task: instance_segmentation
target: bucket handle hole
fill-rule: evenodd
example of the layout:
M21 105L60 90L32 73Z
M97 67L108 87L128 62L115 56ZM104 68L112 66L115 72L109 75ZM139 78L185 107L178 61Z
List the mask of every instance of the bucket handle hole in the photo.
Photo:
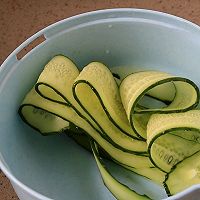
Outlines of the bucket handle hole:
M37 46L46 40L45 36L42 34L42 35L38 37L32 41L26 46L21 50L18 52L16 56L18 60L20 60L29 52Z

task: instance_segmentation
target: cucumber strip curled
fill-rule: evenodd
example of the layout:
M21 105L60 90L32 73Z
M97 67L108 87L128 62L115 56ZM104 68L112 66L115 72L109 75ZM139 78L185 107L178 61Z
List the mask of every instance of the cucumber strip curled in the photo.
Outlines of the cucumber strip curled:
M154 165L163 171L170 172L172 167L178 163L186 158L191 156L196 152L200 150L200 142L196 139L200 137L200 110L193 110L181 113L160 114L156 114L152 115L148 123L147 130L148 140L147 138L148 150L151 160Z
M167 73L156 71L144 71L142 72L138 72L128 75L122 82L120 86L120 93L123 105L132 128L135 132L140 138L147 139L146 128L151 114L160 113L166 114L167 113L173 113L184 112L190 110L194 108L198 105L199 99L199 90L197 86L193 82L188 79L180 77L176 77L171 75ZM150 95L162 101L167 100L171 102L170 104L160 108L156 108L142 107L140 105L141 101L144 99L145 95Z
M104 153L105 157L113 161L132 172L139 174L161 184L162 182L168 195L173 195L195 184L200 183L199 173L200 143L200 110L192 110L199 104L199 90L195 83L186 78L174 76L165 72L151 71L136 72L129 75L122 80L119 87L111 71L103 64L99 62L94 62L90 63L80 72L74 63L68 58L62 55L58 55L53 58L47 63L35 84L26 95L18 110L19 114L23 121L43 135L48 135L66 133L85 148L93 152L98 167L105 184L115 197L120 200L133 199L151 199L145 195L141 195L131 189L118 181L106 168L100 155L99 150Z

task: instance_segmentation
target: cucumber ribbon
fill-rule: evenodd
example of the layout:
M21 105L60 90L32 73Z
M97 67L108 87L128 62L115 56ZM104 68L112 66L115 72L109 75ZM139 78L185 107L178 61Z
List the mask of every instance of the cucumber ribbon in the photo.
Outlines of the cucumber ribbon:
M105 184L117 199L150 199L148 196L138 194L127 187L118 181L107 171L102 162L98 147L104 149L111 159L124 167L160 183L164 182L168 194L170 195L170 185L167 184L171 173L175 174L178 165L182 163L189 157L193 157L200 149L200 141L199 137L200 123L200 111L193 109L198 105L199 99L199 90L195 83L188 79L171 75L167 73L156 71L150 71L136 72L125 77L118 88L118 86L111 72L104 64L97 62L93 62L89 64L79 73L78 69L72 61L64 56L58 55L47 63L34 86L25 97L19 108L19 113L22 119L29 125L44 135L58 134L72 130L71 126L81 130L92 139L91 148ZM177 183L177 189L172 194L182 191L187 186L179 187ZM194 182L190 181L190 183L187 187L191 186Z

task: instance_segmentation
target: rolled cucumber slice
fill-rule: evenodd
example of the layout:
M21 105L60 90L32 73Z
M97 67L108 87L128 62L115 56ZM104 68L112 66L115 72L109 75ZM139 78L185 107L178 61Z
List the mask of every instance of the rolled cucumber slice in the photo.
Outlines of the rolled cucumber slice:
M105 138L111 142L114 146L128 152L139 152L144 153L147 151L146 142L138 140L127 119L125 111L121 102L118 87L114 79L112 74L104 64L97 62L92 62L83 69L80 74L76 79L73 86L73 94L76 100L82 108L90 117L97 125L103 134Z
M74 101L71 88L73 84L75 78L79 75L79 71L75 64L68 58L62 55L58 55L54 57L47 63L39 77L36 84L36 91L43 97L50 100L58 103L63 104L69 105L76 102Z
M70 75L73 74L74 80L77 74L78 73L72 73L74 65L70 61L68 62L66 57L62 56L57 56L55 60L53 57L53 65L51 61L46 65L35 86L26 96L20 107L19 112L22 117L29 125L33 126L43 134L49 134L49 124L43 121L38 120L38 124L35 124L35 115L31 114L31 109L28 107L36 107L42 110L48 111L48 112L57 117L62 119L63 124L60 124L60 126L54 127L52 129L54 133L59 132L64 129L68 127L69 123L71 123L78 127L82 128L86 132L114 159L123 164L133 167L140 167L142 166L151 167L152 165L148 157L146 156L140 155L140 149L145 152L147 147L145 142L142 142L143 146L134 147L134 140L131 140L133 146L137 152L132 153L128 151L124 151L125 148L122 146L117 147L110 142L111 141L104 137L103 138L101 133L95 125L89 116L83 110L75 100L73 96L72 90L67 90L68 92L64 91L63 87L67 87L72 88L73 81L71 79L66 81L67 75L61 76L59 78L51 74L56 74L59 75L59 73L57 74L57 67L52 67L52 65L58 66L65 63L66 71L70 71ZM60 82L65 81L65 86L61 85L61 90L59 87L59 83L53 83L57 81ZM121 140L126 140L126 138L121 137Z
M200 182L198 178L190 179L187 185L176 182L175 189L171 191L171 185L173 185L173 180L179 172L179 166L186 164L181 173L186 173L186 167L188 165L188 159L192 157L191 163L195 161L198 157L200 149L200 110L195 110L187 111L197 106L199 99L199 91L197 86L191 81L185 78L180 77L176 77L166 73L155 71L137 72L126 77L121 83L119 88L111 72L104 64L97 62L93 62L89 64L80 72L71 60L61 55L57 55L45 67L35 85L25 97L19 109L19 113L22 119L29 125L40 132L44 135L55 134L63 132L67 133L86 148L88 148L88 140L92 138L92 149L98 166L106 185L118 199L149 199L148 197L138 194L119 182L108 172L104 166L98 151L99 146L106 152L106 156L120 165L134 172L160 183L164 180L166 174L165 185L169 194L173 194L180 191L186 187ZM78 135L83 136L79 141Z
M182 160L200 150L200 143L196 138L200 137L200 110L193 110L182 113L160 114L153 114L148 122L147 129L147 138L148 150L152 163L157 167L166 172L170 171L172 167Z
M74 95L81 105L82 105L83 108L87 102L83 102L79 100L78 95L75 90L78 90L79 83L83 87L80 90L87 85L97 97L99 101L99 102L110 121L121 130L121 131L130 136L135 136L134 132L131 128L129 123L128 122L125 111L121 102L118 86L110 70L103 64L99 62L93 62L84 67L80 74L76 79L73 87ZM85 108L90 114L91 110L89 106L87 106L87 109ZM96 103L95 99L94 102ZM96 120L96 115L95 118Z
M160 113L165 113L184 112L188 110L192 109L196 107L199 101L199 90L197 86L193 82L188 79L180 77L176 77L171 75L167 73L156 71L145 71L134 73L126 77L122 82L120 86L120 93L123 105L127 115L129 121L133 129L140 138L147 139L146 131L147 123L151 114ZM151 108L145 107L141 109L138 105L147 93L152 96L161 100L167 100L171 102L168 106L161 108ZM169 96L168 100L166 96Z

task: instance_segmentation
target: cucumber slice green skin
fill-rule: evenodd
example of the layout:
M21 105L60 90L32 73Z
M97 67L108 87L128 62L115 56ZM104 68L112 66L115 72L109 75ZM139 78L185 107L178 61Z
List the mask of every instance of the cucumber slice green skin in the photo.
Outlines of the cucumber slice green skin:
M165 171L157 165L154 161L151 156L151 148L153 144L156 140L157 139L162 136L166 134L170 134L170 132L178 131L182 130L184 131L186 130L191 131L195 131L200 132L198 129L185 127L179 127L175 128L172 128L165 131L161 133L156 135L150 142L148 146L148 155L150 155L149 158L155 167L156 167L162 171L166 173L166 171ZM189 139L188 141L190 141Z
M79 104L82 108L90 117L97 125L101 131L100 131L93 126L93 127L104 139L108 141L114 146L117 148L121 149L122 151L130 153L134 153L136 155L145 155L146 153L146 151L134 151L126 149L119 145L114 142L106 133L101 127L100 125L95 119L87 110L82 104L78 97L77 96L75 91L76 87L79 83L84 83L88 85L89 85L92 90L96 95L99 100L102 107L109 119L117 128L129 137L133 138L134 139L139 141L140 139L131 135L127 133L114 121L105 107L101 98L97 90L92 86L90 82L83 80L79 80L73 85L72 89L73 95L75 99ZM88 119L83 116L82 117L90 123L91 126L91 122ZM78 114L80 115L79 112Z
M150 119L147 128L148 141L147 139L148 147L148 154L149 152L151 162L157 167L164 171L169 172L173 166L178 162L190 156L194 153L200 150L200 144L197 139L199 138L200 132L199 120L200 114L200 110L193 110L181 113L165 114L166 115L158 114L152 115ZM154 149L153 144L159 144L165 148L166 144L169 146L169 150L166 150L167 154L165 152L162 160L157 157L156 152L158 156L159 149ZM168 142L166 138L171 138L172 140ZM178 137L177 135L182 136L184 137ZM171 159L169 161L167 157ZM165 162L167 158L168 162ZM170 142L172 146L170 147Z
M64 129L68 127L63 127L63 129L59 131L53 132L47 132L43 133L40 129L34 126L30 123L27 120L23 114L22 110L23 110L24 107L29 106L34 108L39 109L51 114L64 120L70 123L71 122L67 120L61 116L58 115L54 113L50 112L49 111L42 108L34 105L32 104L23 104L19 107L18 112L18 113L22 120L32 128L38 132L42 135L44 136L48 136L62 133L62 132L66 130Z
M172 77L170 78L164 79L156 83L151 85L151 86L147 88L141 93L133 104L130 113L130 122L131 126L139 138L146 140L146 139L141 136L136 129L133 123L133 117L134 113L137 114L156 114L154 113L161 114L165 114L174 113L185 112L193 109L196 108L199 102L200 95L199 94L199 89L196 85L195 83L190 80L186 78L178 77ZM193 86L196 91L197 95L197 98L195 102L190 106L184 109L175 109L165 110L161 109L151 110L146 110L136 111L134 110L138 103L141 98L151 89L155 87L164 83L170 82L174 82L175 81L180 81L188 83Z
M122 130L121 131L131 135L135 136L135 134L131 128L129 123L126 117L126 114L122 104L120 98L119 88L115 78L113 77L112 72L111 70L102 63L98 62L92 62L83 68L83 69L80 74L76 79L75 82L80 81L78 80L90 82L93 87L96 88L103 103L109 112L109 115L112 116L113 121L118 125L116 126L120 126ZM98 102L100 104L98 98L94 92L93 91L93 95L95 95ZM84 84L89 88L91 88L88 84ZM82 85L84 85L83 82ZM105 111L104 114L106 114Z
M120 75L116 73L112 73L113 77L119 80L120 80Z
M106 140L107 144L117 147L119 151L112 149L111 154L116 152L123 151L131 154L127 154L127 160L132 153L133 154L141 156L141 158L147 157L146 152L141 152L129 151L118 145L103 131L101 127L94 118L89 113L83 106L76 95L75 88L78 83L86 83L92 89L99 100L102 107L111 122L125 134L132 138L137 140L141 140L145 141L146 139L141 136L137 131L134 126L132 116L133 118L133 114L141 114L168 113L173 113L184 112L193 108L197 106L199 99L199 91L197 86L191 81L187 79L179 77L172 77L170 78L166 78L155 83L147 87L136 99L131 107L130 113L130 122L133 129L138 136L138 138L131 135L127 133L119 126L111 116L104 105L102 100L98 92L92 85L89 81L83 80L78 80L73 86L72 92L76 101L79 103L82 108L91 118L96 123L98 127L96 128L87 117L86 117L71 103L68 100L63 94L50 85L44 82L40 82L36 83L35 88L36 92L41 96L47 100L54 101L52 102L62 104L65 106L73 108L75 112L91 126L96 132L100 134L100 141L103 141L102 138ZM195 89L197 96L196 101L191 105L183 109L176 109L164 110L160 109L140 110L133 110L136 108L139 101L149 90L156 86L173 81L180 81L189 83ZM134 199L150 199L146 196L140 195L133 191L129 188L118 181L106 170L103 163L98 151L98 146L96 142L91 145L98 166L105 184L112 193L119 199L126 199L124 196L128 195ZM43 95L39 88L42 85L46 86L52 89L55 93L61 97L64 101L62 102L52 99L47 96ZM63 119L72 124L72 122L55 113L49 111L31 104L22 104L19 109L19 113L22 119L36 130L41 131L36 127L35 127L27 121L22 112L24 106L31 106L36 108L41 109ZM150 149L155 140L165 134L175 130L180 130L185 127L170 129L164 132L157 135L150 142L148 149L149 155L151 153ZM171 172L167 174L166 179L164 185L169 195L170 193L169 188L166 182L171 174L175 168L172 168ZM148 162L143 158L142 165L138 159L139 165L136 166L142 166L143 163ZM51 132L47 133L40 133L44 135L51 134L55 134L55 132ZM149 161L147 167L151 168L152 165ZM115 185L109 185L109 181L113 182ZM134 162L132 161L131 165L139 158L135 158ZM150 155L150 160L155 164L153 160ZM106 146L105 142L101 143ZM121 160L120 156L116 157ZM120 163L117 161L112 158L114 161ZM91 136L87 137L91 139ZM185 158L182 162L185 162ZM127 168L130 166L126 166ZM185 128L188 129L188 127ZM126 193L123 192L126 191Z
M92 119L96 122L101 129L101 127L96 121L95 119L84 107L77 96L75 90L76 86L80 83L84 83L88 85L89 85L92 90L96 95L99 100L102 107L109 119L118 129L128 136L134 139L139 140L140 140L139 138L132 135L131 135L122 129L113 119L104 105L104 104L97 90L93 87L91 83L85 80L80 80L76 81L72 88L73 93L74 97L76 100L81 106L84 110L84 111L88 113ZM102 128L101 131L103 131ZM105 132L104 134L106 134Z
M134 153L136 155L145 155L146 153L146 151L142 152L128 150L119 145L118 145L114 142L113 142L111 138L101 129L101 131L100 131L94 126L93 125L89 119L87 118L73 106L73 104L68 101L65 96L60 93L59 91L52 87L48 84L40 82L38 83L36 83L35 88L36 92L45 99L49 100L50 101L68 106L74 109L77 114L82 118L88 122L101 136L110 143L117 148L122 150L122 151L130 153ZM66 103L61 102L59 101L55 101L42 94L38 88L40 85L44 85L51 88L52 89L66 101ZM27 121L22 114L21 111L22 108L20 107L19 111L20 115L24 121L25 122L35 129L35 130L39 131L42 135L52 135L57 133L58 132L47 133L43 133L38 129L34 127L29 123ZM88 113L86 109L82 106L82 109L93 119L96 124L98 124L94 118ZM73 91L74 96L78 103L79 101L80 103L81 106L81 103L76 96L75 93L74 88ZM56 115L55 113L51 113L65 120L67 119L61 117L61 116ZM23 106L27 105L25 104L21 105ZM89 85L92 87L90 83ZM102 106L104 106L103 104L102 102ZM73 122L68 121L71 123ZM34 105L29 105L32 106ZM106 112L109 114L107 111ZM47 111L46 109L45 111ZM138 141L138 138L137 139Z
M109 143L109 142L102 138L94 128L90 126L89 125L86 121L77 114L75 116L81 119L79 120L77 119L75 123L75 126L79 126L82 127L81 123L82 124L83 122L84 130L86 127L86 131L92 135L103 147L104 143L106 146L107 152L108 150L109 155L117 159L119 159L119 161L123 163L134 167L135 166L139 167L140 166L152 166L152 163L151 165L150 160L143 156L139 155L138 156L131 153L124 152L121 150L116 148ZM30 97L31 93L28 96L27 102L30 102L31 99L34 99L36 105L40 104L40 100L43 99L40 95L33 90L33 93L35 93L39 96L38 97L34 96L34 98ZM60 117L59 112L60 111L56 112L56 110L54 109L49 109L53 111L53 114L57 113L56 116ZM76 112L71 108L66 106L66 109L69 109L74 111L74 115ZM22 105L22 106L25 105L26 101L26 99L25 99ZM46 107L45 104L45 102L43 100L42 105ZM69 123L73 123L71 120L66 120L69 122ZM54 105L58 105L60 104L54 103ZM62 104L62 106L64 109L65 105L64 106ZM66 119L64 115L63 119ZM20 112L22 115L24 114ZM23 121L28 121L26 120L25 120ZM115 155L116 153L116 157Z
M159 174L155 172L154 171L152 175L151 169L154 170L154 169L157 170L157 168L146 168L144 169L146 173L145 174L141 173L143 172L143 169L139 170L139 172L137 168L132 168L128 166L122 164L116 160L111 157L101 146L98 146L98 150L100 157L105 158L114 162L124 167L130 171L135 173L146 178L154 181L159 184L162 184L165 179L164 176L165 173L159 171ZM84 130L72 124L72 127L70 124L70 128L64 131L65 134L73 139L77 144L82 146L85 149L91 153L92 153L91 145L89 144L92 142L90 142L92 138L86 133L85 134Z
M114 147L112 147L112 149L116 149L117 152L123 155L123 160L126 156L127 154L129 161L125 161L128 162L132 162L134 161L130 161L130 157L131 155L131 159L140 159L136 157L138 156L133 154L132 154L125 152L124 152L121 150ZM149 165L152 166L152 165L149 160L150 159L145 159L144 163L145 162L145 165L146 163L149 167ZM25 118L24 117L22 112L18 112L21 114L19 115L23 117L22 118L25 122L29 124ZM65 120L69 122L71 124L72 124L74 123L70 121L65 119L58 115L55 115L59 117L60 117ZM88 132L82 129L84 133L86 133L89 137L90 138L92 137L87 133ZM42 135L52 134L54 133L42 133ZM101 138L100 140L101 136L99 134L98 138L99 136L100 141L104 141ZM34 127L33 128L37 130L41 133L40 130L39 130ZM141 155L137 155L142 158L143 157L145 157ZM108 152L107 152L108 155L112 157L113 156L109 154ZM144 162L143 164L141 161L141 166L143 166ZM109 142L105 141L106 142L110 144L111 145ZM22 108L25 106L20 107ZM76 125L73 126L77 127ZM112 154L114 152L110 153ZM32 126L31 123L30 125ZM55 114L54 112L53 114ZM32 107L32 104L31 105ZM96 133L97 135L97 132ZM136 162L137 164L137 161ZM148 164L147 163L148 161Z
M176 193L181 192L180 189L180 185L178 185L178 190L176 189L176 186L173 186L173 191L175 190L177 190L175 193L173 192L172 194L171 189L170 183L168 183L170 178L176 174L177 174L178 170L180 172L181 169L185 167L189 166L189 169L192 169L197 162L199 161L200 155L200 151L199 151L195 153L194 154L187 158L182 161L181 161L174 166L173 167L170 172L166 174L165 178L165 182L164 180L163 185L165 189L168 196L171 196L175 194ZM177 177L179 180L183 185L182 191L183 190L190 186L188 185L186 186L184 177L188 175L180 173L179 172L179 176L178 174ZM200 183L200 179L199 172L194 172L196 173L198 173L194 175L197 176L198 176L198 183ZM198 171L199 171L199 167L200 165L198 165ZM191 187L194 183L190 185ZM193 163L194 161L194 165ZM198 164L200 164L199 162ZM175 178L174 176L173 178Z
M144 174L142 169L138 171L138 169L129 167L130 166L123 165L116 160L111 157L104 149L99 146L98 145L98 150L100 157L107 159L116 163L124 167L131 172L133 172L148 179L152 180L159 184L162 184L165 179L164 176L165 173L163 173L160 171L159 170L159 174L155 172L154 171L152 175L151 169L155 169L154 168L147 168L144 169L146 173ZM82 146L85 149L91 153L92 153L91 144L90 146L91 137L90 137L81 129L79 128L75 130L79 132L73 132L74 128L72 129L68 129L63 132L67 134L66 135L72 138L77 144Z
M38 96L42 97L47 100L50 101L54 102L56 104L62 104L63 106L70 107L77 113L79 117L86 120L87 122L91 122L85 118L67 99L57 90L49 85L49 84L41 82L38 82L33 90L35 92L39 95ZM35 106L33 101L33 104L29 104L24 101L24 103L20 106L19 111L18 109L19 114L23 120L25 122L38 131L42 134L44 135L51 134L55 134L55 132L45 133L44 134L41 130L29 123L23 114L23 109L25 106L29 106L46 111L47 112L63 119L70 123L72 123L71 121L61 116L57 112L55 113L49 111L42 108L43 107ZM54 92L60 96L61 96L65 103L58 101L56 101L44 95L40 92L39 87L41 85L43 85L51 88ZM152 166L152 165L149 160L145 159L144 162L142 160L141 164L138 165L136 160L136 167L137 166L143 166L145 162L146 164L147 162L147 166ZM134 157L138 157L134 155L129 153L125 153L125 157L127 155L129 161L131 156L132 163L135 163ZM116 152L121 152L120 155L124 153L122 150L118 149L116 149ZM141 160L141 159L143 156L140 158L136 158L137 161ZM101 143L103 140L104 139L100 139ZM110 145L109 141L106 143ZM100 138L101 138L101 136L97 136ZM38 101L36 104L39 103ZM35 99L36 101L38 100L36 99ZM113 152L110 153L113 154ZM44 101L43 103L45 104ZM50 109L53 110L55 109ZM122 161L124 158L123 156L123 158ZM92 128L94 128L93 126ZM94 136L94 133L93 134ZM113 150L113 147L112 148ZM119 158L119 155L118 156Z
M64 95L57 90L55 88L48 84L43 82L39 82L35 84L35 89L38 94L42 97L53 102L61 104L68 106L73 106ZM57 101L50 98L44 95L43 94L39 89L39 86L42 85L46 86L50 88L61 97L62 97L65 102Z
M90 121L90 120L83 115L67 98L61 93L56 89L50 85L46 83L40 82L39 82L35 84L35 91L42 97L47 100L57 103L73 108L76 113L82 118L86 121L99 133L101 133ZM55 93L61 96L65 102L56 101L42 94L43 93L39 90L39 86L42 85L44 85L51 88ZM50 133L48 134L44 134L47 135L53 134L55 133ZM51 113L55 115L57 114L53 113ZM61 118L63 117L59 116L57 117L61 117ZM62 119L66 120L65 118ZM39 132L42 134L40 131ZM72 123L71 121L70 123Z
M141 139L146 140L146 136L144 127L141 129L138 124L134 124L134 114L146 114L165 113L184 112L194 108L197 106L199 99L199 90L197 86L193 82L186 78L179 77L175 77L169 74L156 71L144 71L140 72L133 73L124 78L120 85L120 92L123 104L127 114L130 123L133 130ZM150 92L150 95L154 93L150 91L155 88L157 91L156 86L162 86L167 83L173 83L175 92L170 98L171 102L172 101L170 105L164 108L152 109L137 109L137 106L142 98ZM182 101L183 94L189 96L189 101ZM184 86L184 82L189 92L180 92ZM190 100L190 95L193 95ZM160 88L160 89L162 93L162 88ZM173 92L170 89L169 92ZM179 107L177 106L181 103ZM158 97L161 98L163 97Z
M185 131L195 131L200 133L200 130L195 128L183 127L175 127L177 128L172 128L165 131L161 133L156 135L150 142L148 146L148 154L150 155L149 158L155 167L156 167L162 171L166 173L167 173L166 171L162 169L159 165L156 164L152 158L151 153L151 148L153 144L156 140L157 139L162 136L166 134L170 134L170 132L179 131L183 130L183 131L187 130ZM171 170L175 167L173 166ZM187 140L190 141L192 140Z
M118 164L129 170L134 173L144 177L160 185L162 185L165 179L165 174L167 174L161 171L157 168L156 167L144 168L132 168L128 166L124 165L123 165L118 162Z
M75 142L86 150L90 152L91 153L92 153L91 144L90 146L91 136L87 135L89 134L84 131L84 130L79 127L75 126L74 124L70 123L69 129L64 130L64 133L68 136L72 138ZM102 157L102 158L106 158L107 159L112 160L111 156L101 147L99 145L99 152Z
M116 199L123 200L131 199L140 200L151 200L148 196L144 195L141 195L132 190L127 186L121 183L110 174L106 168L101 157L100 156L98 152L98 148L96 143L92 142L91 141L91 146L95 159L103 180L104 184L108 189L116 198Z
M35 85L35 89L38 94L42 97L53 102L54 102L68 106L72 107L79 116L87 121L102 137L111 143L115 147L127 152L136 154L137 155L141 155L146 154L146 151L139 151L129 150L117 144L102 130L100 126L96 121L82 105L80 101L78 99L75 92L75 85L73 86L72 91L75 99L80 105L85 112L90 116L100 129L102 131L100 131L92 124L90 120L83 115L82 114L74 105L61 93L56 89L50 85L46 83L42 82L37 82ZM42 93L39 88L42 85L46 86L50 88L58 95L64 100L64 102L60 101L56 101L50 98ZM117 127L122 131L124 132L115 122L109 114L109 113L106 109L98 93L92 86L89 82L86 82L96 94L102 106L108 117L115 125ZM85 82L83 81L77 81L76 85L80 82ZM139 139L135 137L136 140L140 140ZM49 132L48 136L50 134Z

